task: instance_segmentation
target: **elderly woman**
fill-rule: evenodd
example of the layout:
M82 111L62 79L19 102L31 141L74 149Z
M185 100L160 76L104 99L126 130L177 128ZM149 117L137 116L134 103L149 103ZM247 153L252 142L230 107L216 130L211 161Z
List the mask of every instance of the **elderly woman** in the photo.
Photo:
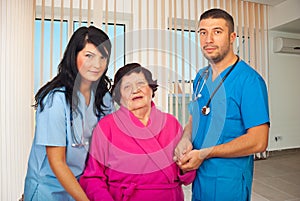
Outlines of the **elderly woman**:
M84 173L80 179L80 183L90 200L121 201L154 201L183 201L184 197L181 185L186 185L191 183L196 175L194 171L183 174L177 165L172 160L174 148L180 139L182 134L182 128L178 121L170 114L164 113L157 109L152 101L154 93L157 89L157 82L152 79L152 75L150 71L136 63L130 63L119 69L115 76L112 90L113 100L121 106L117 111L103 118L98 124L94 131L91 146L90 153Z

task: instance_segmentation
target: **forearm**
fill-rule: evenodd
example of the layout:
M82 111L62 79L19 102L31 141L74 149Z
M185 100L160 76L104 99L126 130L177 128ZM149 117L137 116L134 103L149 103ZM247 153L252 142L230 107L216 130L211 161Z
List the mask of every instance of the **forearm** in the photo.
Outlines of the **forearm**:
M89 200L81 187L79 183L70 169L67 165L67 164L60 163L59 165L59 163L51 167L57 178L66 191L76 200L79 201Z
M191 142L192 134L192 118L190 115L188 122L185 126L183 132L182 138L186 138L190 140Z
M47 154L50 166L53 172L57 178L58 180L64 188L75 200L82 201L88 201L88 199L85 193L74 175L67 164L66 161L65 155L66 149L65 147L55 147L47 146L46 149Z
M184 129L183 132L181 139L177 145L174 151L174 155L173 160L177 162L178 165L182 164L181 163L180 159L187 153L191 151L193 147L191 140L192 136L192 117L190 116L189 120Z
M195 149L189 152L180 159L180 163L177 163L182 170L183 171L189 171L198 169L201 164L207 159L212 158L227 158L247 156L255 153L264 151L266 149L268 142L268 137L269 127L267 123L262 125L258 126L248 129L247 133L241 136L236 138L229 142L207 148L199 149Z
M234 139L230 142L214 146L209 149L205 150L205 152L207 152L205 159L215 157L227 158L232 157L238 157L247 156L256 153L260 152L265 151L268 143L268 136L269 128L267 124L265 124L249 129L247 133L239 137Z

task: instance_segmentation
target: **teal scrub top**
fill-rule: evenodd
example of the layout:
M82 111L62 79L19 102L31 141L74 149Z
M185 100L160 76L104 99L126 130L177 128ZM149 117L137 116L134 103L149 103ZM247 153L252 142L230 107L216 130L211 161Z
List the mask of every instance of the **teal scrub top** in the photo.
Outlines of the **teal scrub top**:
M50 167L46 153L46 146L61 146L66 147L66 161L69 167L77 179L81 175L84 169L89 146L88 142L91 137L92 131L98 122L98 118L93 111L93 106L95 98L93 91L91 94L91 98L90 105L86 106L84 96L78 91L77 95L79 99L78 110L72 113L73 123L73 129L71 129L70 118L70 106L66 101L65 94L61 91L65 91L63 87L54 93L49 93L44 100L45 107L41 113L39 105L36 112L36 121L35 134L29 158L24 193L25 201L33 200L48 201L61 201L74 200L64 189L61 185L52 171ZM109 107L104 109L107 115L113 111L113 107L110 94L108 92L103 99L104 104ZM73 148L72 144L76 144Z
M226 68L213 82L211 68L209 68L209 76L201 92L201 98L192 100L189 105L189 111L193 118L192 125L192 135L193 145L195 149L200 149L226 143L246 133L248 129L262 124L269 123L269 117L268 98L266 85L263 79L256 71L243 61L239 61L236 66L226 79L214 96L210 104L210 113L206 115L201 114L201 108L206 105L212 93L221 81L222 77L228 72L231 67ZM253 175L253 156L245 156L247 157L229 158L211 158L204 161L197 171L197 176L193 183L192 192L192 201L243 201L250 200ZM200 92L199 88L204 81L201 77L205 78L204 68L200 70L196 76L193 86L195 98Z

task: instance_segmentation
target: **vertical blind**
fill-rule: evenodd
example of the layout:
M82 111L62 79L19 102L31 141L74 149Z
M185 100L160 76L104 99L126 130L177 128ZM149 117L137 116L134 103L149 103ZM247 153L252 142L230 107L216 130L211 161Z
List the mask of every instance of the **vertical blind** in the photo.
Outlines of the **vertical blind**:
M235 45L235 51L267 80L268 71L267 48L267 6L239 0L225 0L203 1L191 0L187 1L179 0L131 0L126 1L116 0L112 1L104 0L95 1L91 0L36 0L36 18L41 20L40 52L42 52L39 59L40 85L46 82L44 74L44 57L49 57L50 67L48 80L53 77L53 68L57 68L53 63L53 52L59 50L53 48L54 31L53 26L55 20L61 21L60 36L60 57L63 51L63 23L67 22L68 28L68 36L70 37L74 30L74 21L78 22L80 27L84 21L86 26L92 24L101 28L103 23L106 33L109 24L125 23L125 40L126 48L124 52L125 63L138 62L152 70L161 87L156 96L155 101L162 110L172 113L184 124L187 117L186 105L191 97L192 82L197 71L207 64L200 51L197 33L195 32L200 14L209 8L216 7L224 9L233 15L235 22L235 30L238 35ZM122 56L117 53L118 38L115 28L113 33L110 37L114 45L112 50L113 54L109 68L112 68L114 73L118 68L116 60ZM51 20L50 38L45 38L44 20ZM49 55L44 54L44 42L51 40Z
M3 25L0 34L2 49L0 56L1 67L0 72L0 100L1 162L1 177L0 200L17 200L23 191L24 179L33 130L33 111L32 107L34 94L32 88L35 83L39 87L51 79L56 73L57 66L69 38L78 26L84 26L92 24L110 33L113 49L109 70L113 73L120 67L121 63L138 62L151 69L160 86L154 101L164 111L172 113L184 124L187 119L187 104L191 97L191 87L196 72L207 64L200 51L198 37L195 32L200 14L207 9L214 7L223 8L232 14L235 20L235 29L238 35L235 45L235 50L237 54L259 72L268 83L268 48L267 41L268 9L266 5L237 0L26 0L0 0L0 18ZM122 35L118 31L121 24ZM34 62L34 68L30 69Z
M111 1L107 0L36 0L36 18L41 21L40 33L34 32L40 35L40 47L39 63L35 69L39 68L39 80L41 85L53 77L53 68L57 68L53 62L53 52L60 52L60 58L64 49L63 40L64 31L63 24L67 24L67 34L69 38L74 31L75 20L80 26L93 24L107 32L110 25L115 28L110 37L113 43L112 56L109 67L114 73L119 67L117 59L124 58L124 63L137 62L150 69L158 81L160 87L156 94L155 101L158 107L165 111L173 114L184 124L187 120L187 105L192 95L192 83L196 72L207 64L200 51L198 36L196 32L199 17L205 10L215 7L224 9L233 15L235 22L235 27L238 37L234 44L235 52L261 74L268 81L268 61L267 56L268 52L267 39L267 6L265 5L238 0L153 0L115 0ZM59 50L52 45L54 34L54 22L60 22L59 36L60 40ZM117 24L124 24L125 30L122 36L118 36L116 29ZM50 32L45 39L45 21L50 21ZM125 44L123 51L117 46L121 39ZM45 69L45 57L49 63L50 69ZM45 41L50 41L50 47L44 47ZM45 71L52 72L45 79ZM44 48L50 48L46 52Z

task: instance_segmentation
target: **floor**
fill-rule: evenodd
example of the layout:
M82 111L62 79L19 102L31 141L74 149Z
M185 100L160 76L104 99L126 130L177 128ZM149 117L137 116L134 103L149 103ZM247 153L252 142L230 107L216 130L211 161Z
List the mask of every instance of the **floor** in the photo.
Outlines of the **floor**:
M251 201L300 201L300 149L290 149L292 150L274 151L268 153L267 159L255 160L254 175L252 191L252 197ZM191 192L190 187L192 186L184 187L185 197L185 201L191 201Z

